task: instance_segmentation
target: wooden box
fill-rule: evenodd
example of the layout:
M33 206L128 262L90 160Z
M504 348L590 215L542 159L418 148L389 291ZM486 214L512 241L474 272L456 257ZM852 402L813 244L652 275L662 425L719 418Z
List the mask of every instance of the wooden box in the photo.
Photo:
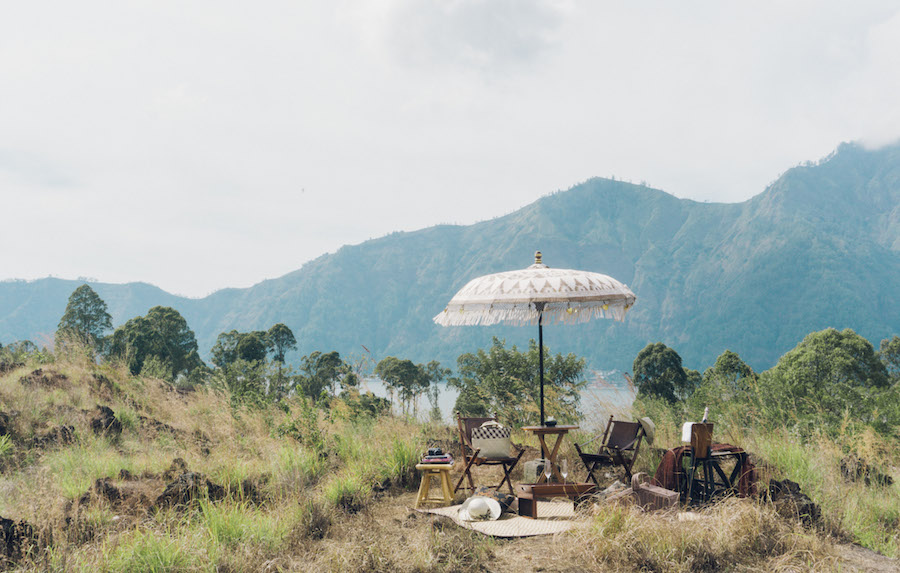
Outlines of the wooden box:
M583 501L598 491L598 487L591 483L568 483L564 484L521 484L517 486L518 509L521 516L537 519L537 498L567 497L573 500L576 506Z

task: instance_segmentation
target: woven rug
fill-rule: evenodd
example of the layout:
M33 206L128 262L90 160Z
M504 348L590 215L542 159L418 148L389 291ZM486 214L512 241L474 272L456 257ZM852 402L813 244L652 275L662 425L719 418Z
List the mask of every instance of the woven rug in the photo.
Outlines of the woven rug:
M463 521L458 518L458 511L461 505L430 509L420 509L416 511L440 515L449 518L462 527L473 530L486 535L505 538L555 534L567 531L575 526L573 504L569 502L553 502L537 501L539 519L532 519L519 516L514 513L504 514L500 519L493 521Z

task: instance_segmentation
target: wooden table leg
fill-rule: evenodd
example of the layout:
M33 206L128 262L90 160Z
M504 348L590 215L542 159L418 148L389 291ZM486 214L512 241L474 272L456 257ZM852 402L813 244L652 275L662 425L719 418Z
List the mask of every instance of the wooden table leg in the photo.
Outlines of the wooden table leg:
M423 470L416 505L417 510L428 498L428 494L430 489L431 475L430 470Z
M445 503L452 504L453 496L450 490L450 485L449 468L446 470L441 470L440 475L442 491Z
M556 434L557 438L552 450L551 452L547 445L543 434L538 434L538 437L544 459L549 459L550 461L552 474L558 482L562 482L563 479L559 471L556 459L558 454L558 450L564 434L560 433ZM538 484L548 482L546 475L542 472L537 482Z
M539 442L543 459L545 460L549 458L548 449L543 434L539 434L537 435ZM538 476L536 483L540 484L548 481L545 474L543 469Z

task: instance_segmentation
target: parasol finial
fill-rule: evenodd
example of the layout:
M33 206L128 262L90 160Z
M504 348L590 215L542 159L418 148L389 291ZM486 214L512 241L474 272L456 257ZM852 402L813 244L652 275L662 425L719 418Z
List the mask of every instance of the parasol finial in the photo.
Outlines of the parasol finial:
M536 251L535 254L535 264L538 265L542 264L542 255L541 251Z

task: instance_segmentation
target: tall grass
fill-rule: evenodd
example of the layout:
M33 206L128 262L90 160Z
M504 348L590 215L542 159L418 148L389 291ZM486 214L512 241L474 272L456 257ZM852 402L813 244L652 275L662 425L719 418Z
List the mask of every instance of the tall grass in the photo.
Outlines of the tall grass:
M806 533L799 524L786 523L770 506L752 501L731 498L697 513L689 514L691 519L683 520L675 513L649 515L632 506L612 505L601 506L589 529L575 534L585 559L600 567L628 571L716 571L731 569L737 564L748 569L769 570L832 569L837 561L829 543Z
M177 571L213 571L208 559L193 542L189 536L181 536L171 537L167 535L145 530L134 530L117 537L114 544L108 547L108 551L100 560L100 571L131 573L171 573ZM84 570L90 570L87 565Z
M123 452L111 447L107 439L98 437L87 439L70 447L48 452L44 455L44 462L55 482L55 485L65 498L74 499L87 491L97 478L117 476L122 468L135 473L134 459Z
M133 408L125 406L115 411L115 417L121 424L124 431L129 431L133 432L136 431L139 425L139 415Z
M273 486L283 495L293 492L300 491L315 485L325 473L327 467L325 459L317 452L291 444L285 443L279 445L275 453L271 458L272 464L270 471L273 476Z
M365 508L372 496L372 488L365 469L350 469L334 477L324 487L323 494L328 503L333 507L352 513L358 512Z
M12 440L8 434L0 435L0 462L5 458L13 451L14 447Z
M401 485L407 485L414 481L415 466L421 458L422 452L422 443L411 437L394 437L391 441L391 446L383 460L379 477L383 479L395 480Z
M201 524L208 533L211 545L210 554L218 554L220 548L233 549L241 545L253 545L267 552L275 551L283 541L289 529L288 524L280 513L252 506L242 502L227 504L216 504L203 499L200 504Z
M874 483L866 484L864 480L852 481L842 474L841 460L848 454L838 443L824 436L815 436L804 441L796 433L782 428L770 432L760 431L752 436L747 447L770 467L764 478L789 479L798 483L802 491L822 508L822 527L832 534L843 535L862 545L891 557L900 557L900 534L897 529L900 522L900 488L897 484L885 486ZM883 451L883 446L874 442L885 441L870 434L866 437L850 438L854 442L864 444L870 453ZM885 469L892 467L891 459L882 455L872 461Z

